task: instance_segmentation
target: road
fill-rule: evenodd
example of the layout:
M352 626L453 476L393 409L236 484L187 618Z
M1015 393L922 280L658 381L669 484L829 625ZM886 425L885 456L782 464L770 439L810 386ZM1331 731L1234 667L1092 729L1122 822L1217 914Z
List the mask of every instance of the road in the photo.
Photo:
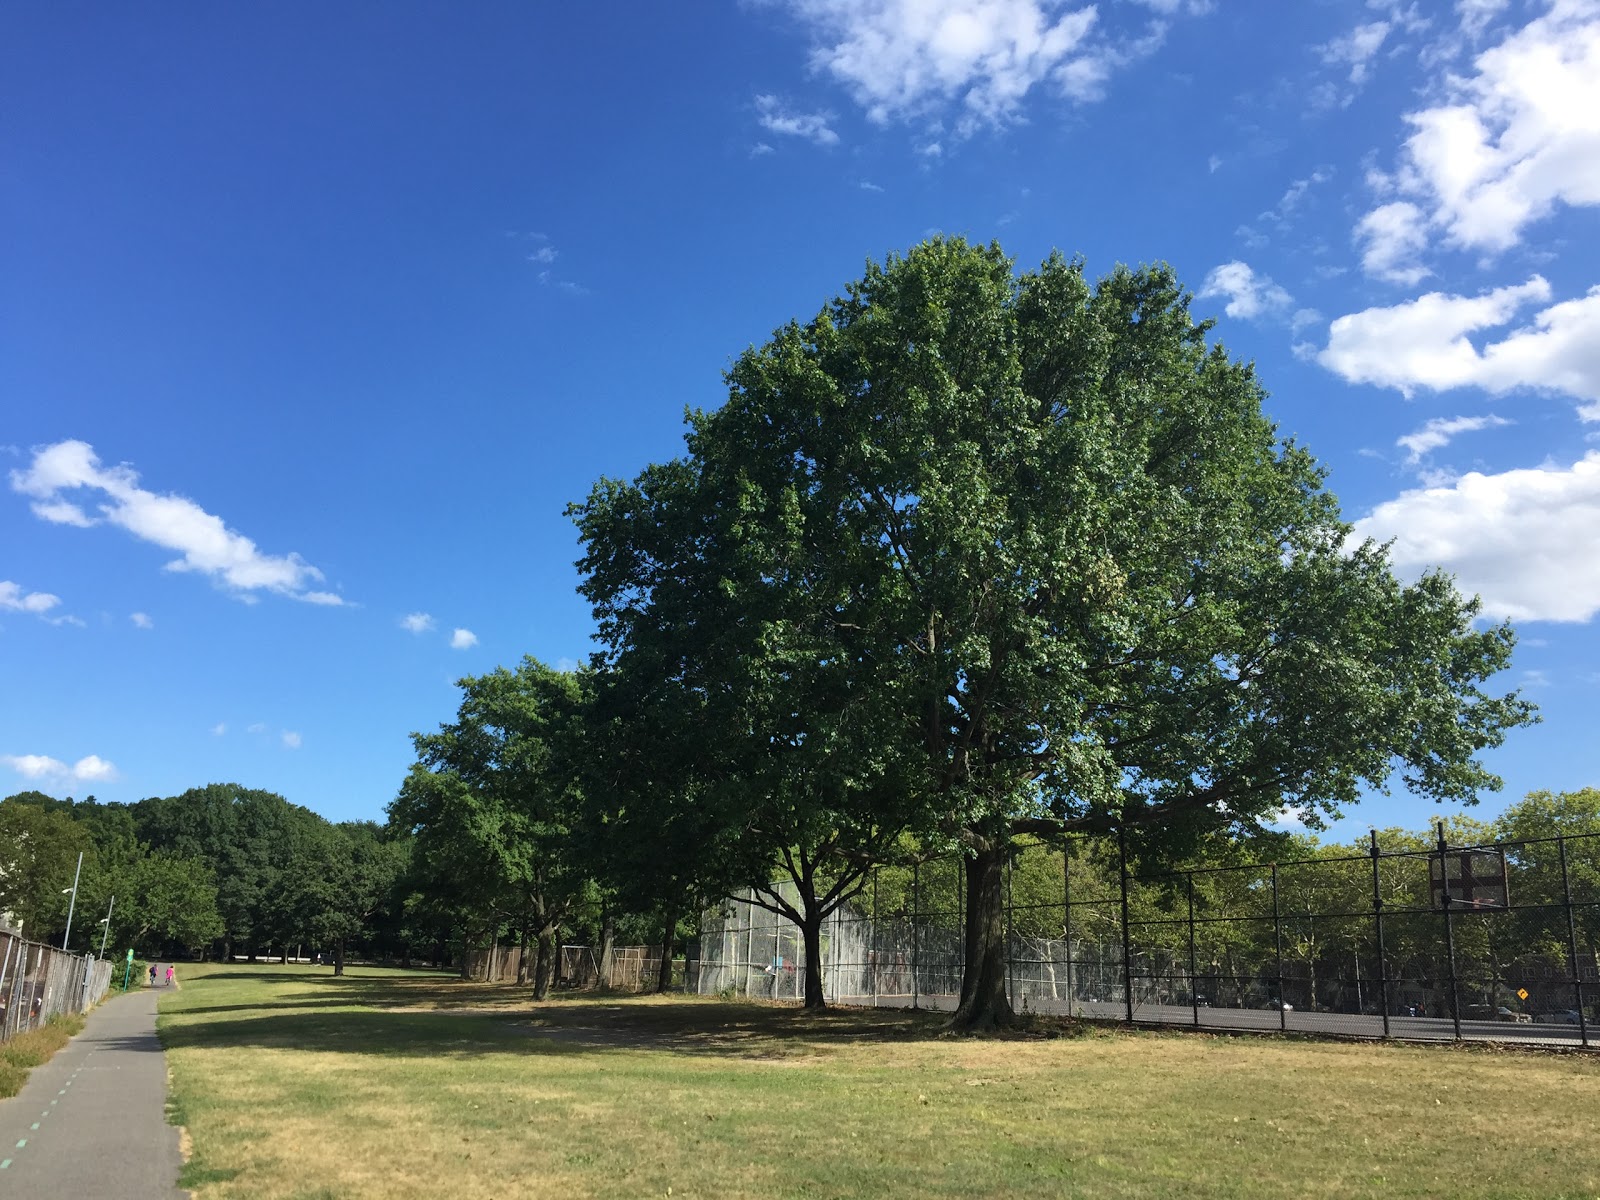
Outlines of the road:
M145 988L108 1000L90 1015L85 1030L47 1063L33 1070L19 1095L0 1103L0 1197L94 1197L106 1200L178 1200L189 1195L175 1185L181 1165L177 1130L165 1121L167 1083L164 1053L154 1031L158 989Z

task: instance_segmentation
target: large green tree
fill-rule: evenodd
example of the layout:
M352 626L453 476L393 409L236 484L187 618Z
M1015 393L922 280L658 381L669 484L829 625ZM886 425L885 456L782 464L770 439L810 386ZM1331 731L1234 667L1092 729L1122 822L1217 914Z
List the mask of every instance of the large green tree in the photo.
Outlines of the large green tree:
M722 408L690 414L687 456L628 487L604 484L590 504L614 502L615 518L586 526L588 586L609 650L626 656L655 621L741 633L737 639L702 638L701 655L741 654L756 688L776 677L786 705L858 714L875 747L852 783L870 795L874 778L892 778L916 800L915 823L960 843L968 857L965 968L957 1027L983 1027L1012 1016L1005 991L1002 869L1014 837L1126 825L1174 835L1227 825L1248 830L1289 802L1314 821L1400 774L1415 793L1461 802L1498 783L1476 757L1532 712L1516 695L1490 696L1479 685L1507 664L1514 638L1508 626L1476 627L1477 608L1436 573L1404 585L1377 544L1352 545L1319 465L1263 417L1261 385L1190 317L1188 296L1166 268L1122 269L1091 285L1079 264L1056 256L1020 277L1000 249L938 239L876 265L809 322L788 324L735 362ZM707 738L747 736L711 709ZM705 678L734 679L731 665L706 665Z
M456 721L441 726L437 733L412 735L418 759L389 809L391 823L414 834L418 880L491 930L510 925L525 952L536 948L535 996L543 1000L551 989L557 968L558 932L584 897L588 881L584 869L585 858L572 835L581 810L580 776L574 758L585 711L584 681L578 674L558 671L528 657L513 672L503 669L458 681L463 693Z

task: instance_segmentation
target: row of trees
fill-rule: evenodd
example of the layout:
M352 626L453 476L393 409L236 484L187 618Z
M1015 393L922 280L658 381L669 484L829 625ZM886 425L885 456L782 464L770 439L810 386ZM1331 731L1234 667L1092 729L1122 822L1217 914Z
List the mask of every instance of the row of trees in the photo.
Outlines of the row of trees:
M467 681L457 721L416 740L418 760L390 814L415 839L419 872L464 913L511 925L538 953L537 987L547 988L557 932L575 911L652 913L669 939L679 917L738 886L801 927L808 953L807 1005L822 1004L818 941L827 913L860 891L874 868L916 856L964 855L965 973L956 1025L974 1029L1006 1020L1003 870L1021 840L1120 827L1149 862L1260 832L1287 804L1312 826L1398 775L1416 795L1466 803L1499 784L1478 756L1535 716L1518 694L1486 691L1515 644L1509 625L1488 625L1442 574L1401 582L1379 544L1353 544L1317 462L1267 421L1254 371L1212 343L1168 269L1120 270L1091 285L1080 263L1056 256L1020 276L999 249L938 238L876 265L807 323L793 322L734 362L721 408L689 413L686 454L627 481L603 480L571 511L583 544L581 591L594 607L600 648L588 669L562 674L533 661Z
M126 805L55 799L38 792L23 792L0 801L0 912L9 912L28 936L59 944L66 928L72 883L82 854L71 937L73 949L99 949L99 918L112 911L111 944L150 955L214 951L224 957L236 951L255 957L301 944L326 948L341 970L345 944L355 938L373 950L404 948L403 882L409 848L370 821L335 824L272 793L220 783Z

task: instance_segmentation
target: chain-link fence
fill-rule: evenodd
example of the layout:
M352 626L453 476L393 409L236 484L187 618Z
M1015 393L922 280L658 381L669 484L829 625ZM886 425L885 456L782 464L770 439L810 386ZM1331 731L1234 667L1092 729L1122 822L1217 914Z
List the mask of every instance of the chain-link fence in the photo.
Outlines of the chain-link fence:
M1064 849L1034 846L1016 853L1004 875L1008 994L1015 1010L1224 1029L1265 1029L1427 1040L1469 1038L1591 1046L1600 1014L1600 833L1482 846L1450 846L1441 827L1436 838L1382 847L1374 834L1367 854L1340 853L1273 864L1245 863L1142 873L1129 867L1120 838L1073 839ZM840 1003L953 1009L963 973L964 865L953 859L878 870L854 898L827 918L820 937L824 996ZM797 928L744 893L702 925L697 991L776 999L803 997L804 947ZM773 885L793 904L793 885Z
M0 933L0 1041L38 1027L55 1013L86 1012L106 994L111 982L113 963L86 955L74 955L6 933Z

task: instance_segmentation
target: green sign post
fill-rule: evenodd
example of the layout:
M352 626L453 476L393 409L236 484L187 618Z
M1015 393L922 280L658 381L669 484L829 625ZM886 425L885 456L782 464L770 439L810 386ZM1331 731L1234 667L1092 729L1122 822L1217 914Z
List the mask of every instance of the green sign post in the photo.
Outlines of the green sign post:
M128 990L131 974L131 966L133 959L133 949L129 948L127 952L126 959L124 986L124 992Z

